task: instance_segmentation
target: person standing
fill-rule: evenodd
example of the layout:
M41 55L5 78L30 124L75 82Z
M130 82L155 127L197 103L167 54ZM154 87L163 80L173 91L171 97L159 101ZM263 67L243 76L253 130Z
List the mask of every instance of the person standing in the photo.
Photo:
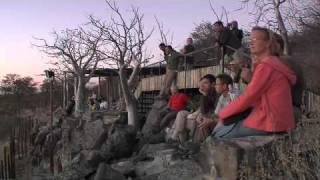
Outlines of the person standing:
M165 52L167 56L166 61L166 72L165 77L162 88L161 88L159 96L157 98L161 99L165 99L168 98L170 92L170 88L172 85L173 83L175 86L175 83L178 71L178 67L182 57L182 55L173 49L172 46L168 45L165 49Z

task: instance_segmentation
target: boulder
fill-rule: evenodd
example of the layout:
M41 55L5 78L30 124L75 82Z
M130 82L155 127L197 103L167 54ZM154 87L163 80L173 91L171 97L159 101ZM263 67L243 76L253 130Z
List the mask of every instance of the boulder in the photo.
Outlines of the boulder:
M257 151L260 147L264 147L275 140L281 137L275 136L251 136L253 137L248 137L229 139L230 140L216 139L209 136L202 145L199 152L196 156L196 158L202 168L203 171L211 177L216 178L229 179L227 180L237 179L239 174L238 173L240 163L244 158L248 158L249 163L248 165L254 166L254 162L250 161L255 158L254 157Z
M88 166L95 168L102 162L106 159L105 158L100 151L94 150L90 150L92 151L86 151L80 152L84 154L86 163L88 164Z
M146 144L139 153L139 158L134 161L138 161L135 166L135 172L139 177L155 175L163 172L166 171L169 166L170 165L176 163L173 159L173 155L176 150L175 148L163 143L161 144Z
M135 175L134 169L135 165L132 161L128 160L123 160L125 161L122 161L112 164L111 167L122 174L126 176L126 177L131 175L133 174Z
M72 129L71 133L70 142L75 148L86 149L92 149L97 143L97 139L98 141L100 136L105 134L105 129L101 120L96 120L94 121L86 121L84 122L83 129Z
M159 174L158 179L159 180L176 180L180 179L187 180L203 180L203 176L202 178L203 173L201 168L198 163L197 163L193 160L181 160L176 163L172 165L169 165L168 169L162 173Z
M100 163L96 173L94 177L94 180L127 180L121 173L111 168L110 165L109 165L105 163Z
M96 167L93 167L91 166L87 163L85 155L83 153L79 153L75 158L74 157L70 163L65 167L61 173L57 174L55 179L58 180L83 180L95 173L96 169Z
M145 123L142 129L142 133L148 136L150 134L152 134L152 129L154 128L154 124L156 124L156 122L160 122L160 113L165 109L167 105L167 101L165 100L155 100L154 104L152 105L152 109L150 111L148 115Z
M126 125L119 125L115 124L112 128L110 128L108 133L108 137L104 143L102 145L100 150L106 158L111 157L109 158L116 159L125 158L131 156L132 153L134 149L134 147L136 143L136 133L134 127Z
M34 143L35 145L44 144L44 143L46 139L46 137L49 132L49 127L45 126L46 127L43 127L39 129L39 132L36 136Z

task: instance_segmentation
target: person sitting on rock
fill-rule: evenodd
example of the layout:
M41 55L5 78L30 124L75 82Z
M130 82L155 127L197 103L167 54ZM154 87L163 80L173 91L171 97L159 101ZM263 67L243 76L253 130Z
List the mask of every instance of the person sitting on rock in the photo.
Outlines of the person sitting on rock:
M197 126L194 137L194 142L201 142L205 140L211 133L214 128L216 128L217 121L216 116L225 106L235 99L236 99L236 95L230 92L230 88L232 88L232 84L233 82L231 76L230 76L226 74L219 74L216 78L215 87L215 91L219 96L219 98L213 112L210 114L206 116L202 116L202 117L197 119Z
M253 56L254 68L251 80L243 94L219 112L218 117L220 122L225 125L218 131L214 132L214 136L218 138L233 138L258 135L269 135L281 133L285 133L296 127L295 126L293 111L291 88L296 82L296 76L291 69L280 60L278 56L281 50L277 41L270 30L260 27L254 27L251 32L250 39L250 51ZM235 120L234 116L240 117Z
M233 80L233 88L231 89L231 93L236 94L234 95L240 96L244 90L245 89L245 85L246 83L241 80L243 80L241 76L242 74L242 69L245 68L250 68L250 56L245 53L244 50L245 49L239 48L232 56L232 61L227 64L227 68L231 71L231 76Z
M196 120L197 118L201 119L204 116L208 116L208 115L213 113L216 103L217 98L215 88L214 89L216 79L214 75L210 74L207 74L200 79L199 86L199 90L202 95L201 94L200 101L200 106L197 111L196 111L192 113L186 110L179 111L176 118L171 130L172 133L170 137L173 141L177 141L184 142L190 138L188 137L192 138L196 127ZM209 135L210 132L205 133Z
M171 95L168 102L168 108L164 111L160 113L160 119L159 117L160 122L156 122L153 129L155 129L152 131L156 133L159 132L165 128L175 119L178 112L182 110L185 110L190 103L191 102L187 95L183 93L180 93L177 86L171 86L170 91L171 91Z
M230 75L226 74L219 74L216 79L216 84L215 88L217 93L220 95L214 113L215 116L225 107L231 102L237 98L238 96L238 94L231 91L233 88L233 81ZM215 128L215 130L222 126L221 122L220 124L219 122ZM217 120L215 119L214 119L215 121Z
M108 103L103 96L102 98L101 96L100 101L100 110L107 110L108 108Z

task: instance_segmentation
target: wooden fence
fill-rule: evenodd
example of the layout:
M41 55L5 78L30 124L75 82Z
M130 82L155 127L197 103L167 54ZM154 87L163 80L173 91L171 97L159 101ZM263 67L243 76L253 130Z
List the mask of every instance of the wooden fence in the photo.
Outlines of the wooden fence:
M207 67L178 72L177 79L177 86L181 89L194 88L198 88L198 84L201 77L207 74L211 74L216 75L222 72L222 67L220 66L209 66L211 67ZM159 91L163 85L163 80L164 82L165 75L157 75L159 76L154 76L143 78L140 81L136 90L135 91L135 97L138 98L141 94L143 92ZM304 91L304 95L303 100L304 111L309 112L313 112L320 113L320 96L309 91ZM225 69L225 73L230 73L229 71Z
M3 180L15 179L17 176L17 170L16 161L24 158L29 155L28 154L30 147L32 144L32 130L39 122L30 118L26 118L28 119L23 119L19 120L17 126L11 130L9 141L3 148L3 156L1 160L0 161L0 179Z
M201 77L207 74L211 74L216 75L222 72L222 67L220 66L212 66L208 67L200 68L190 70L182 71L178 72L177 79L177 86L182 89L191 88L198 88L198 84ZM142 92L149 91L156 91L160 90L163 85L163 83L165 75L158 75L160 76L155 76L144 78L142 78L135 92L135 97L139 97Z

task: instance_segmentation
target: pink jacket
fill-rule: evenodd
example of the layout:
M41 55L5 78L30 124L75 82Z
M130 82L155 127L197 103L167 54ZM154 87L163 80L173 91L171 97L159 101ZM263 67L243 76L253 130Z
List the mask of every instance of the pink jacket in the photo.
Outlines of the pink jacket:
M244 121L244 126L255 129L270 132L275 132L286 131L295 128L295 124L293 110L291 90L291 86L295 84L296 80L296 76L294 74L286 65L282 63L278 57L272 56L263 59L256 67L253 74L252 80L244 93L226 107L219 113L219 117L222 121L226 118L244 111L250 107L254 107L251 113Z

